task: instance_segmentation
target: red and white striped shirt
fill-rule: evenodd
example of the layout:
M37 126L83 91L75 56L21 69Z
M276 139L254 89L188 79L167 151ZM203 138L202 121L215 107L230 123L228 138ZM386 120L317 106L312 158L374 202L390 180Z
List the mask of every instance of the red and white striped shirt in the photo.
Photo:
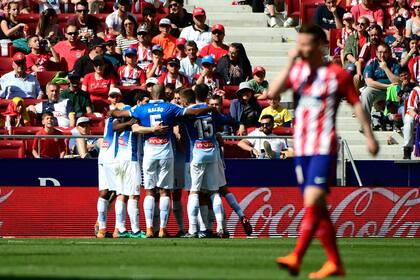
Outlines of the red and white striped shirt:
M293 66L287 81L287 87L293 89L297 104L295 112L294 137L294 151L296 156L333 155L337 154L337 138L335 125L336 121L336 115L339 104L342 97L346 97L347 101L353 105L359 102L359 98L353 84L352 78L346 71L336 64L327 64L318 68L315 72L311 73L310 67L306 62L300 61Z
M420 98L420 86L416 86L411 92L409 96L407 104L407 108L406 112L408 113L411 108L413 110L417 113L419 113Z
M164 86L169 83L171 83L175 85L175 88L184 87L184 88L188 88L190 85L189 81L187 77L179 73L178 74L175 80L170 77L168 72L165 73L163 73L158 79L159 84L163 85Z
M152 62L152 54L151 47L143 47L139 46L138 49L138 66L144 70L146 70L148 65Z
M130 67L127 66L129 65L122 65L118 70L118 74L120 82L122 86L139 86L145 83L146 79L146 75L144 71L139 67L134 68Z
M411 80L418 83L420 82L420 64L419 62L420 56L416 56L409 61L408 66L410 72Z

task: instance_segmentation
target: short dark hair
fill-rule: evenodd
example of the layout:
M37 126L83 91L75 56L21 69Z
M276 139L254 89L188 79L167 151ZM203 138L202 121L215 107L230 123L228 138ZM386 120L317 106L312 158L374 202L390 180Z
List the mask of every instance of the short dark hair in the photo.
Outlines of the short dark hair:
M402 67L401 66L399 73L399 74L404 73L410 73L409 68L406 66Z
M327 36L324 30L319 26L315 24L306 24L302 25L298 32L299 33L309 34L313 35L314 39L316 43L327 43L328 41Z
M391 47L387 44L384 42L382 42L378 44L377 49L381 46L385 48L386 50L391 51Z
M208 97L209 93L209 87L205 84L200 84L196 85L194 90L195 94L195 96L196 100L201 102L205 102Z
M134 95L134 98L135 104L139 101L143 101L143 99L147 97L150 98L150 94L147 92L140 89L135 89L133 90L129 93Z
M191 40L188 40L185 45L187 47L196 47L194 48L198 49L198 47L195 41Z
M47 111L42 114L42 119L43 119L48 116L54 117L54 116L53 112L49 111Z
M171 2L175 2L181 5L185 4L184 3L184 0L170 0L169 3Z
M76 3L76 7L77 5L81 5L88 8L89 5L87 1L86 0L82 0Z
M377 30L379 34L381 34L382 36L383 31L381 26L375 23L375 24L370 25L368 29L368 31Z
M190 88L185 88L180 91L180 96L185 99L188 103L193 104L195 101L195 92Z
M210 98L210 99L214 100L218 100L222 105L223 99L223 97L221 95L213 94Z
M260 121L264 119L269 119L271 123L274 123L274 117L272 115L266 114L262 116L261 115Z
M153 7L148 6L144 8L142 12L142 16L143 18L147 16L154 15L156 14L156 9Z

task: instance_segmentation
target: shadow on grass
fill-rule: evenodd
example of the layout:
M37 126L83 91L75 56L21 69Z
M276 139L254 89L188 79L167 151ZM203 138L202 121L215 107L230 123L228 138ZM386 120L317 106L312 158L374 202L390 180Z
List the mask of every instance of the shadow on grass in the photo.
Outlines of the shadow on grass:
M170 280L181 279L178 277L171 278L167 277L162 278L150 276L140 277L142 276L134 277L117 277L119 278L113 277L102 277L98 276L94 277L82 277L60 276L26 276L4 275L0 275L0 280L39 280L44 279L48 280L52 279L67 280L91 280L95 279L106 280L137 280L135 279L144 280ZM218 278L201 278L200 276L200 280L224 280L224 278L216 277ZM181 278L184 280L195 280L198 278L194 277L195 278Z

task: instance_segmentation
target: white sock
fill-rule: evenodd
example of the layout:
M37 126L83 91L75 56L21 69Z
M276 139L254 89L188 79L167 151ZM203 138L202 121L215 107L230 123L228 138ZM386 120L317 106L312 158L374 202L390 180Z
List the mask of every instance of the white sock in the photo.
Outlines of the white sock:
M213 229L213 225L215 218L215 217L212 207L208 207L208 229L212 230Z
M197 232L198 215L199 209L199 195L197 194L192 194L190 193L188 197L187 208L189 224L189 234L193 234Z
M135 233L139 231L139 213L138 200L136 199L129 199L127 203L127 211L130 219L131 225L131 230L134 234Z
M151 196L147 195L144 200L143 206L145 217L146 223L146 227L148 228L152 227L153 223L154 210L155 206L155 200L153 196Z
M159 228L160 224L160 211L159 207L154 206L156 207L154 208L153 217L153 223L152 225L155 231ZM155 198L155 205L158 203Z
M223 230L224 211L222 201L220 196L219 193L215 193L211 195L211 199L213 207L214 214L216 219L217 227L217 231Z
M244 215L244 214L235 197L232 193L227 193L225 196L225 197L228 202L228 203L230 206L241 219Z
M180 201L173 201L173 211L175 218L177 224L180 231L184 231L184 219L182 202Z
M125 223L126 221L126 204L124 201L117 199L115 203L116 224L116 227L120 233L126 231Z
M200 227L200 231L206 231L208 228L208 205L200 205L200 212L198 216L198 219Z
M99 197L97 202L97 206L98 218L99 229L106 229L106 225L108 209L108 204L109 204L108 200Z
M170 197L168 196L161 196L160 199L159 203L160 213L160 228L166 228L169 216L170 206Z

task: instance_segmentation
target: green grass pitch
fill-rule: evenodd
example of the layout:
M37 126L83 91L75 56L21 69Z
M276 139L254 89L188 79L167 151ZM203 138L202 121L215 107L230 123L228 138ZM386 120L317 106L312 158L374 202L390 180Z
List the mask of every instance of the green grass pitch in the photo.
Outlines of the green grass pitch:
M110 279L114 280L145 279L221 280L226 279L292 279L284 270L278 269L274 261L277 256L287 253L294 247L295 238L273 238L266 239L155 239L0 239L0 279ZM347 272L347 279L413 279L420 280L420 239L379 239L375 238L359 239L339 239L339 245ZM323 250L318 241L314 241L305 257L299 277L293 279L306 279L308 273L318 269L325 260Z

